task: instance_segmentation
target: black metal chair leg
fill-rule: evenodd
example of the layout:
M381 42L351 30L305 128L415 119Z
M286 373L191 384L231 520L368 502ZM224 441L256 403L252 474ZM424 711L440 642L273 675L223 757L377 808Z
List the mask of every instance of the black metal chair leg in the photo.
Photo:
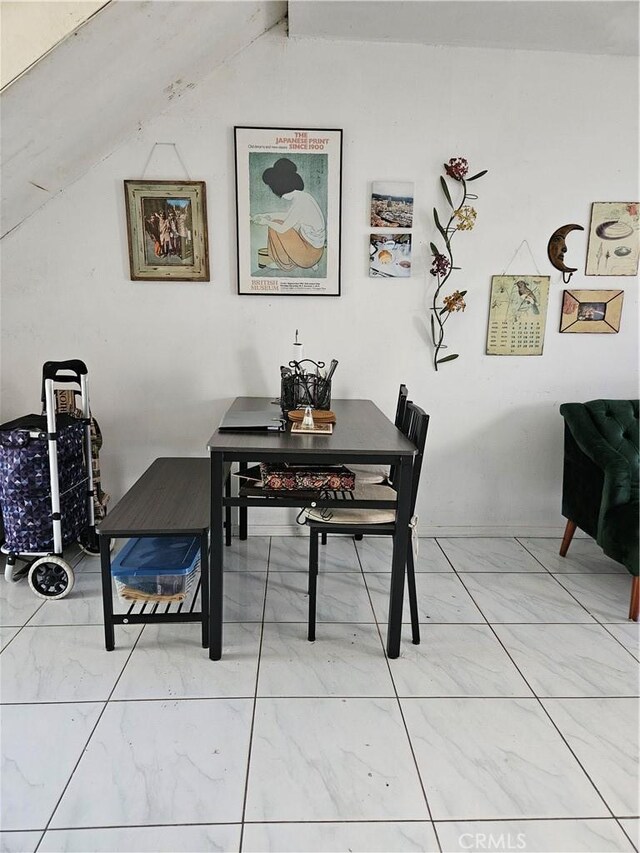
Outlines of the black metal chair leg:
M322 545L326 545L327 543L327 533L322 531L321 538Z
M316 600L318 569L318 532L311 529L310 534L309 563L309 600L308 623L308 641L315 641L316 614Z
M231 507L226 505L225 510L225 519L224 523L225 531L225 546L231 546L232 542L232 528ZM224 491L225 497L231 497L231 478L230 473L225 482L225 487Z
M418 612L417 595L415 579L415 570L412 546L410 541L407 556L407 583L409 595L412 631L412 640L413 644L420 644L420 636Z

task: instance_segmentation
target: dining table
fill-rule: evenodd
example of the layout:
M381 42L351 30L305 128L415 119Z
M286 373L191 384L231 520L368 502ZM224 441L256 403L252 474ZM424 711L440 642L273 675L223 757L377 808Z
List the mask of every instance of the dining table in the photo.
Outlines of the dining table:
M230 431L216 429L207 444L210 458L210 514L209 656L212 661L221 659L223 651L224 544L230 544L231 508L238 507L240 539L247 538L247 510L253 507L326 507L345 506L345 500L350 508L392 508L397 512L391 566L386 650L389 658L398 658L400 651L405 574L410 535L411 472L416 448L370 399L333 399L330 406L336 417L332 434L292 433L290 421L284 430ZM396 494L392 499L372 500L359 494L357 478L353 492L320 490L310 498L308 492L262 490L258 487L248 488L240 486L237 495L232 494L230 475L236 465L239 472L246 471L248 464L306 464L315 466L361 464L393 467L393 486ZM281 413L269 397L236 397L227 414L273 410L275 419Z

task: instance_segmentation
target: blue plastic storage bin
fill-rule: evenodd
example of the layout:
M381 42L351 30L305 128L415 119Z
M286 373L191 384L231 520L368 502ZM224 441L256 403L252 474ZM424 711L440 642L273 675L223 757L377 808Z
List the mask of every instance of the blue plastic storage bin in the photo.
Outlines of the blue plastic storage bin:
M184 601L193 585L200 565L200 543L198 537L143 537L130 539L112 561L112 573L119 596L126 601Z

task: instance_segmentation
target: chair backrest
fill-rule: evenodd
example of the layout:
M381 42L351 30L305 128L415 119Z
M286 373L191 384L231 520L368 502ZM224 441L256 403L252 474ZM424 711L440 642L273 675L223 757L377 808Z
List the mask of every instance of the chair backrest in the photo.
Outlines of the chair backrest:
M406 385L400 384L394 423L397 428L401 429L403 424L406 405L408 397L408 390Z
M411 514L413 515L415 508L425 450L426 439L430 417L422 408L407 400L402 424L399 428L404 435L413 443L417 451L414 457L411 472L412 479L411 484Z

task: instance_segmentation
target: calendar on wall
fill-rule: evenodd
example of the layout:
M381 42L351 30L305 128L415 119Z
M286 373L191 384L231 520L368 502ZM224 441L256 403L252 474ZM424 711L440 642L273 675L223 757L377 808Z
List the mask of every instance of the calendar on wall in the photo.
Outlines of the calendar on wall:
M486 353L490 355L542 355L547 311L550 278L546 276L531 276L500 275L492 277Z

